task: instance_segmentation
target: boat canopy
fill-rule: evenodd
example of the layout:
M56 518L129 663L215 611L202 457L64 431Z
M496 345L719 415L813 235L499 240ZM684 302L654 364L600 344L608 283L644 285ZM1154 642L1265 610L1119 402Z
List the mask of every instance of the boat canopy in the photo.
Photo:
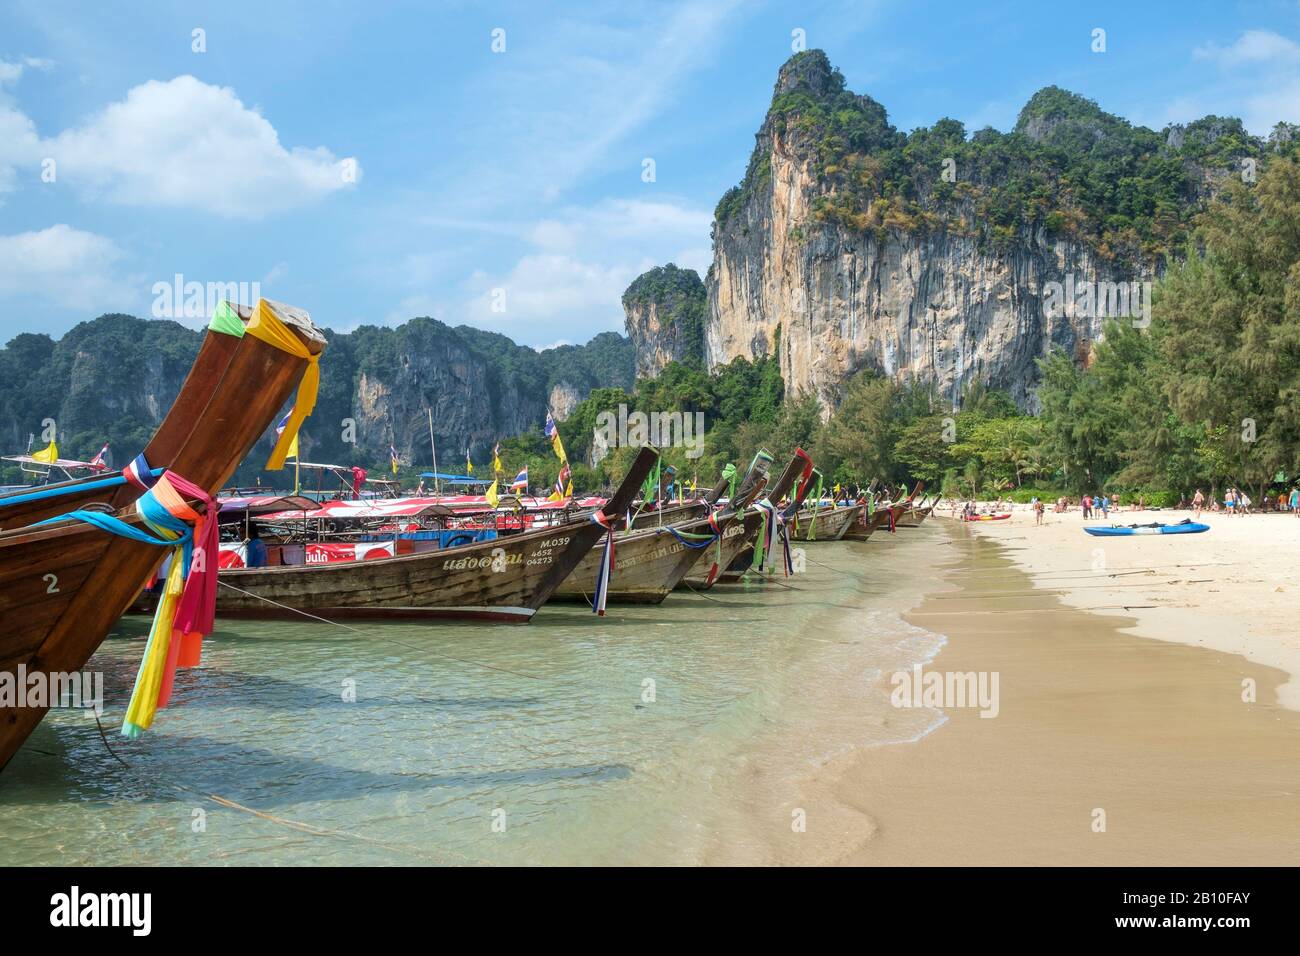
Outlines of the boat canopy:
M420 478L433 479L449 484L474 485L491 485L495 479L490 480L466 475L460 475L429 471L420 473Z
M556 501L534 498L519 499L519 508L505 505L493 509L484 496L466 496L416 497L382 500L340 500L324 502L308 511L288 510L260 515L259 519L268 521L313 519L342 520L369 520L385 518L415 518L435 516L450 516L474 511L510 513L521 508L530 511L552 511L574 508L584 509L603 506L605 499L592 497L576 500ZM503 497L502 502L514 500Z
M247 512L256 515L286 511L300 512L305 511L313 511L321 507L315 499L297 495L280 495L278 496L258 496L223 498L219 499L220 510L222 514L237 512Z
M313 505L311 510L304 511L291 509L259 515L260 520L273 521L312 519L341 520L369 520L382 519L440 517L451 516L455 512L433 499L408 498L384 500L353 500L331 501Z
M30 455L13 455L11 456L0 456L0 459L25 464L33 464L48 467L56 467L65 471L74 470L105 471L109 470L107 464L58 458L53 461L48 461L36 458Z

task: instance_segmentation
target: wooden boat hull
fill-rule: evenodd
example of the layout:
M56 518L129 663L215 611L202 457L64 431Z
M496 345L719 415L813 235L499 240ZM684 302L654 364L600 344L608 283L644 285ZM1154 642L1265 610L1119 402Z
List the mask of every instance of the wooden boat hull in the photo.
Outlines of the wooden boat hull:
M28 673L67 674L81 669L164 557L163 549L104 532L80 522L67 521L0 532L0 630L0 669L14 672L21 663ZM169 460L150 460L151 466L166 467L212 493L223 485L275 418L309 362L251 335L242 335L215 389L189 421L171 422L161 432L175 451ZM6 707L0 711L0 768L6 763L43 717L46 707ZM325 341L305 313L275 305L274 310L308 351L318 355ZM134 486L120 486L122 497L134 497ZM190 409L201 404L198 397L185 396Z
M705 567L706 574L718 549L715 542L700 548L690 546L670 532L667 525L640 527L634 523L634 531L616 537L615 564L607 593L607 602L620 603L655 604L662 602L686 577L699 561L710 558ZM590 602L601 553L593 550L555 594L556 599ZM685 535L709 535L708 504L702 503L676 513L696 516L692 520L680 521L672 525L674 530ZM743 522L739 520L735 510L729 508L717 514L717 522L724 543L728 534L743 533ZM762 480L750 482L737 492L736 505L743 511L762 487ZM707 501L716 501L727 487L727 481L721 481L707 494Z
M830 542L840 540L856 520L863 506L853 505L847 507L833 508L825 508L817 512L814 524L812 510L800 513L795 531L791 538L804 542Z
M614 567L607 594L607 601L613 603L656 604L662 602L681 581L694 565L702 550L712 551L711 545L703 549L690 548L664 527L639 530L616 538ZM590 603L601 553L593 550L582 561L574 572L556 591L555 599L573 601L580 600ZM708 532L707 518L675 525L675 530L691 534L703 534Z
M742 521L737 521L724 530L720 560L715 549L711 547L697 558L679 585L696 590L703 590L724 579L730 568L740 560L742 554L752 557L755 540L762 523L761 514L751 508L746 512ZM713 582L709 582L708 575L716 559L719 565L719 571ZM740 578L738 571L732 580Z
M724 556L723 570L716 578L714 583L734 583L740 580L751 567L759 534L763 526L762 515L756 508L750 508L746 516L744 537L739 540L735 555L727 562ZM810 488L808 478L812 470L812 461L801 448L797 448L789 464L776 483L768 491L765 500L779 502L802 476L805 480L786 510L787 514L796 514ZM704 575L711 565L704 565Z
M897 522L896 527L905 528L919 527L930 514L930 508L920 510L910 509L903 514Z
M841 540L866 541L878 530L882 528L888 529L890 509L882 508L875 511L869 515L865 514L865 505L864 512L859 519L850 525Z
M607 530L587 516L569 523L435 551L343 563L224 570L219 575L217 614L226 617L303 619L304 614L330 619L343 618L374 619L415 618L527 622L569 577ZM603 512L612 518L620 518L653 465L657 452L644 447Z

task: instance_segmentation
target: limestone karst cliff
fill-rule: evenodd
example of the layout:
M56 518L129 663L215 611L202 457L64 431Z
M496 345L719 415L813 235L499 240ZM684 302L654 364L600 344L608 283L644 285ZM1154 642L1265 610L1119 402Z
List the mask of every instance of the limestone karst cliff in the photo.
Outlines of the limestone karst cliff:
M708 304L703 343L708 366L779 351L781 371L791 393L815 392L829 409L843 379L863 368L929 381L954 402L975 381L1006 390L1024 407L1033 407L1038 358L1057 348L1084 361L1101 330L1106 306L1142 321L1142 300L1119 303L1112 282L1139 296L1188 237L1192 216L1222 177L1239 173L1245 160L1266 157L1270 144L1249 135L1238 120L1213 117L1156 133L1107 114L1090 101L1056 88L1043 89L1026 105L1013 132L982 130L971 136L953 119L905 135L893 129L881 104L849 91L821 51L800 52L782 67L743 182L721 198L714 218L714 260L705 280ZM1052 309L1053 289L1099 289L1103 306L1080 300ZM660 362L662 348L638 348L638 369Z
M601 333L583 346L563 346L538 353L501 335L464 326L452 327L431 318L417 318L396 327L363 326L345 335L327 330L329 344L321 361L322 383L317 407L301 433L303 460L345 463L386 463L391 444L405 463L430 464L428 409L432 410L441 467L462 468L467 448L477 462L487 461L495 441L542 427L549 403L571 406L597 387L630 387L634 378L631 342L616 333ZM107 441L119 466L142 447L176 396L202 339L199 330L170 321L151 321L123 315L107 315L78 325L57 341L45 335L23 334L0 349L0 449L5 453L24 451L29 434L39 434L47 417L57 422L60 449L67 456L89 458ZM270 446L264 441L241 469L240 480L250 480Z
M636 354L636 373L638 377L655 377L669 361L677 361L693 365L702 365L704 360L703 336L708 307L705 287L698 274L693 269L682 269L671 263L646 271L633 282L621 297L626 317L625 327Z

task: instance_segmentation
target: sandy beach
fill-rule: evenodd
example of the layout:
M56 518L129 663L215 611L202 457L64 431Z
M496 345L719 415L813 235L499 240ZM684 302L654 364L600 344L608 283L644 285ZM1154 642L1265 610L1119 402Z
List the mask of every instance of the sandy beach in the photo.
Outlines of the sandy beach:
M1300 519L1284 514L1232 516L1204 511L1200 520L1212 527L1208 533L1175 537L1145 536L1109 539L1083 534L1084 521L1077 506L1066 514L1045 513L1043 525L1037 527L1027 506L1019 505L1007 521L969 523L974 533L1006 546L1006 555L1040 585L1057 592L1068 606L1131 619L1124 632L1237 654L1251 661L1288 672L1291 678L1276 691L1282 706L1300 711ZM1174 523L1194 516L1191 511L1123 511L1091 524Z
M1300 855L1300 716L1294 709L1297 646L1287 574L1300 556L1300 522L1291 516L1209 517L1214 529L1203 535L1106 540L1083 534L1079 515L1050 515L1036 528L1030 512L1018 510L1011 521L974 525L936 518L911 533L929 535L942 581L903 620L947 639L924 672L998 674L997 716L983 719L976 707L938 707L939 726L914 742L857 747L791 773L776 771L779 760L756 761L748 785L752 845L765 848L744 862L875 865L1089 865L1292 864ZM866 699L891 692L887 673L871 688L829 685L841 708L865 710ZM880 562L908 531L869 544ZM1179 520L1182 514L1125 514L1122 521ZM790 827L792 807L807 814L806 831Z

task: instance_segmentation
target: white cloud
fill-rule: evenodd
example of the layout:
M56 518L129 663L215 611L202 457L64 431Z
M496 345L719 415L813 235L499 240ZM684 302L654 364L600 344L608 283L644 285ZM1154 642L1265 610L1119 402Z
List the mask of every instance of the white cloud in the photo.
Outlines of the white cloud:
M1292 62L1300 60L1300 45L1286 37L1274 32L1265 30L1247 30L1236 41L1225 47L1210 43L1195 49L1194 56L1199 59L1213 60L1226 68L1240 65L1279 62Z
M350 187L361 177L356 158L339 159L325 147L285 149L274 127L254 109L247 108L230 88L209 85L187 74L165 82L152 80L130 89L124 100L112 104L80 127L71 128L50 139L39 139L31 120L8 103L0 100L0 189L14 167L30 164L47 155L57 159L59 178L90 198L100 198L123 205L185 208L231 218L258 219L268 213L304 205Z
M1170 122L1185 123L1209 114L1240 117L1248 130L1257 135L1266 135L1279 121L1300 119L1300 82L1296 76L1296 68L1300 63L1300 43L1272 31L1249 29L1225 47L1211 42L1192 50L1192 58L1216 63L1221 70L1207 75L1203 87L1188 90L1161 108L1135 110L1132 119L1154 125Z
M46 302L76 310L93 310L95 314L116 309L128 309L140 300L142 287L118 276L118 268L125 255L110 239L63 224L58 224L42 230L10 235L0 235L0 294Z
M654 201L635 199L608 199L589 207L568 207L538 222L531 230L530 239L538 246L555 251L585 248L593 251L607 248L610 242L628 243L634 241L641 243L658 238L672 242L697 240L708 235L712 220L712 213L703 209L693 209L671 201Z
M667 200L607 199L590 206L570 206L522 231L531 246L505 273L474 272L465 283L466 296L457 313L472 325L508 329L508 334L536 343L554 342L559 334L567 340L585 340L590 334L622 325L621 296L633 279L649 268L671 261L704 274L712 257L708 239L712 216L708 211ZM493 311L494 291L504 290L505 312Z
M40 157L39 139L33 122L14 106L12 99L5 89L6 85L16 84L25 69L23 64L0 60L0 195L15 190L18 181L17 171L18 167L38 162Z

